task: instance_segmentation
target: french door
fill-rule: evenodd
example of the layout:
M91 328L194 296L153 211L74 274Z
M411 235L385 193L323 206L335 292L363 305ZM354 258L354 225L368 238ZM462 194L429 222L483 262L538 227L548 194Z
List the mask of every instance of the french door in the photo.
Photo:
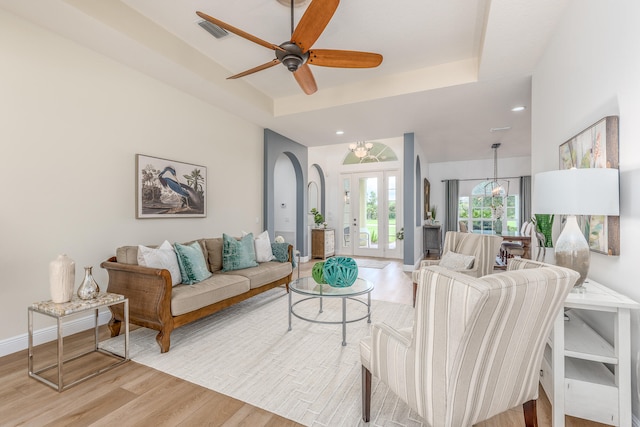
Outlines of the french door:
M399 173L395 171L384 171L341 175L341 186L343 194L342 206L341 237L341 253L357 256L364 256L394 258L402 258L401 248L395 234L399 231L397 219L401 218L401 202L398 198L401 193L399 189Z

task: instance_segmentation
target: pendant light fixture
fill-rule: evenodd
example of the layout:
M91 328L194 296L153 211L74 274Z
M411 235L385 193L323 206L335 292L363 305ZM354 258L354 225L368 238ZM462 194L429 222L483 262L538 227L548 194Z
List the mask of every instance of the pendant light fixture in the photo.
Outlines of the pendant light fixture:
M367 157L370 153L370 151L373 147L373 143L362 141L358 141L360 142L349 144L349 148L354 154L354 155L360 159Z
M494 171L493 180L487 183L484 188L485 197L507 197L509 192L509 180L498 181L498 166L497 155L498 149L501 145L501 143L494 143L491 147L494 151Z

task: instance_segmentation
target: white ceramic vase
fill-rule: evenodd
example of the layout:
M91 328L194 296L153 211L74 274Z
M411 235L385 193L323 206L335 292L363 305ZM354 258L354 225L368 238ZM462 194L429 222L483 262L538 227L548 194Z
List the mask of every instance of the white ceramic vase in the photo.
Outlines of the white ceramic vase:
M63 303L68 302L72 299L75 281L75 262L65 254L63 254L58 256L55 260L50 262L49 269L49 275L51 298L54 303Z
M89 266L85 268L85 273L83 281L78 289L77 294L80 299L86 300L95 298L99 293L100 289L97 283L94 279L92 275L92 268L93 267Z

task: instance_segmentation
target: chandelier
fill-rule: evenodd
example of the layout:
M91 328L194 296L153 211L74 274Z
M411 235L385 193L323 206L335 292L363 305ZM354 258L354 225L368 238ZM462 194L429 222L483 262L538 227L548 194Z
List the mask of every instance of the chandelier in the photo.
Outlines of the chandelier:
M353 152L355 156L361 159L367 157L370 153L370 151L373 147L373 143L362 141L357 142L349 144L349 149Z
M498 180L497 157L497 151L501 144L502 143L494 143L491 147L494 151L494 173L493 180L487 183L484 188L485 197L504 197L508 196L509 188L509 182L508 180L500 182ZM504 188L506 183L506 189Z

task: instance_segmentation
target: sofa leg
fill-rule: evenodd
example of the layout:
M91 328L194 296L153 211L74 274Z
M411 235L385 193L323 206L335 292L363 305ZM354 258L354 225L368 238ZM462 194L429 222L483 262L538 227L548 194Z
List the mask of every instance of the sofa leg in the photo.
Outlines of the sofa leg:
M164 331L160 331L156 337L156 340L161 349L161 353L165 353L169 351L170 347L170 333L164 333Z
M525 427L538 427L537 418L536 400L531 400L524 403L523 406L525 422Z
M119 336L120 332L121 326L121 321L116 319L113 316L108 323L108 329L109 327L111 333L111 337Z
M372 373L363 365L362 368L362 417L364 422L370 422L370 415L371 391Z

